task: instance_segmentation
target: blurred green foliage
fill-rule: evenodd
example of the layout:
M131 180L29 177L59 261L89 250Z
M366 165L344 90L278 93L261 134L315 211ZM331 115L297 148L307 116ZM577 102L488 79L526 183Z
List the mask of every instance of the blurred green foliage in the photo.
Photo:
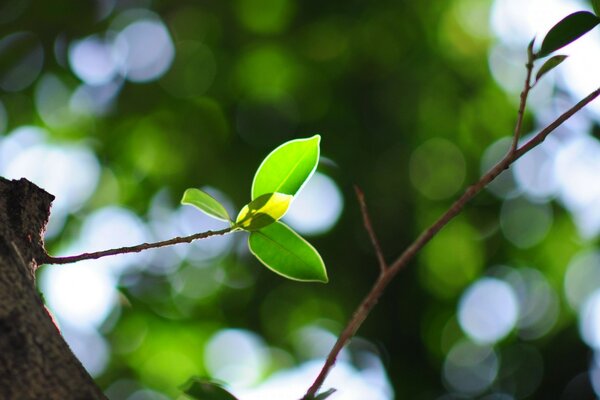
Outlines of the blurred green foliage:
M330 282L326 285L291 282L268 272L239 247L242 239L236 241L225 254L209 260L186 259L168 273L154 273L150 267L161 259L153 259L120 277L121 308L100 327L109 344L109 365L96 379L106 389L123 378L176 397L180 385L193 375L207 375L203 349L211 336L225 327L255 331L277 354L262 375L303 362L303 355L294 348L294 333L310 324L338 333L377 276L377 262L366 235L351 184L362 187L387 259L395 258L410 241L448 206L458 191L480 175L480 158L489 144L512 133L517 99L505 94L491 78L486 57L491 40L488 24L489 1L461 0L429 2L383 0L379 2L267 0L207 1L62 1L23 1L1 4L0 37L28 31L15 45L0 46L0 98L8 118L4 135L21 126L34 125L48 129L50 144L78 143L90 147L100 162L101 174L97 188L84 207L70 214L63 231L48 243L51 253L58 253L76 239L87 214L110 204L128 208L147 221L156 196L165 196L172 210L185 188L208 186L228 195L236 210L246 203L254 170L269 151L286 140L320 133L323 161L317 170L333 178L343 194L345 205L340 219L327 233L309 238L326 261ZM584 247L566 211L554 206L554 221L545 241L524 250L505 240L498 222L502 201L484 192L396 278L359 333L378 347L397 398L430 399L445 393L441 373L445 355L463 335L456 319L457 300L465 288L494 265L530 266L541 270L555 290L562 291L564 270L572 256ZM117 92L101 111L74 112L71 95L83 83L69 62L69 47L89 35L110 39L128 20L122 15L146 8L163 20L174 43L175 59L166 73L143 83L116 77ZM572 315L563 311L555 328L532 342L546 360L544 376L531 398L554 398L572 377L587 368L587 349L577 337ZM411 163L426 163L430 152L437 154L431 167L410 171ZM501 351L521 342L512 334L499 347ZM449 163L451 169L440 168L434 161ZM48 87L48 99L42 100L42 87ZM23 82L16 90L5 82Z

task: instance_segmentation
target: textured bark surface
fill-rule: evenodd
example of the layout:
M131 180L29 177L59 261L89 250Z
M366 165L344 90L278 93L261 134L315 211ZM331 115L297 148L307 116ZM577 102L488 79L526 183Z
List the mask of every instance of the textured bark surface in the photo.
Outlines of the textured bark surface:
M0 399L8 400L49 399L74 399L89 400L105 398L81 364L75 357L57 329L45 308L35 286L36 258L40 259L44 252L42 235L48 219L53 196L24 179L11 181L0 177Z

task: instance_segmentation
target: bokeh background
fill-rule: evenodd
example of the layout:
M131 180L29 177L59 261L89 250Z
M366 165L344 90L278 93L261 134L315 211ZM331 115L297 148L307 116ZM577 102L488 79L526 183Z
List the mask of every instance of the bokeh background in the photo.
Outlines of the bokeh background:
M56 196L46 240L52 255L66 255L157 240L223 227L178 201L186 187L202 187L227 205L232 215L248 201L252 175L265 154L285 140L322 134L322 160L317 173L297 199L285 220L318 247L329 269L329 285L290 282L268 271L247 253L244 234L72 265L43 267L38 285L72 349L111 399L166 399L180 397L180 386L193 374L223 380L240 399L298 399L313 380L334 338L377 276L377 263L364 231L352 184L362 187L387 258L391 260L470 183L504 154L513 128L524 71L526 44L572 11L592 8L585 2L563 0L329 1L300 0L170 1L130 0L20 0L0 2L0 175L11 178L27 177ZM600 102L594 102L504 174L447 226L394 281L324 385L339 389L330 399L588 399L600 396L600 141ZM528 135L543 127L581 97L600 85L600 35L597 29L561 52L572 56L556 71L549 74L533 90L525 127Z

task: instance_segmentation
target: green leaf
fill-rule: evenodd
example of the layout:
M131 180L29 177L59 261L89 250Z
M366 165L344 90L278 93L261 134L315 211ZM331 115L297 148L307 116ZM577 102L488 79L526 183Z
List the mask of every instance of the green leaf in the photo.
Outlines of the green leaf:
M190 188L185 191L181 201L182 204L191 205L197 208L206 214L214 218L225 221L230 221L231 219L223 205L207 193L195 188Z
M289 208L293 196L281 193L269 193L260 196L243 207L238 215L236 219L235 227L250 231L258 230L271 224L283 217Z
M562 63L568 56L564 55L556 55L547 60L538 71L536 75L536 82L540 80L541 77Z
M600 16L600 0L591 0L592 5L594 12L597 15L595 16Z
M290 228L281 222L276 222L260 230L252 232L249 237L248 244L251 252L268 268L276 273L293 280L306 281L328 282L327 274L323 260L315 248Z
M238 399L222 387L222 385L216 382L196 377L193 377L184 385L183 390L186 395L196 400L238 400Z
M334 393L336 392L336 389L332 388L326 391L321 393L315 397L315 400L324 400L326 399Z
M533 60L537 57L536 56L533 51L534 44L536 39L534 36L531 41L529 43L527 48L528 60Z
M537 57L544 57L570 43L574 41L592 29L600 23L600 18L589 12L583 11L579 11L569 15L552 27L544 39Z
M319 159L319 151L320 135L316 135L310 138L291 140L281 145L272 151L263 161L257 170L252 183L251 198L254 199L264 194L277 192L291 195L295 195L314 172L317 166Z

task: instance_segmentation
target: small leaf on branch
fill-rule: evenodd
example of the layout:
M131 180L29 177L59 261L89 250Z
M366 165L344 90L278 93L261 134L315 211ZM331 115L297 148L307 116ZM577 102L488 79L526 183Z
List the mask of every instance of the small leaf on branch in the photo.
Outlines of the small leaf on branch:
M534 37L529 43L527 48L528 60L533 60L538 56L534 54L533 49L536 38Z
M540 79L540 78L550 71L555 68L563 62L568 56L564 55L557 55L555 56L554 56L549 59L541 66L536 75L536 84Z
M326 399L334 393L336 392L336 389L332 388L331 388L326 391L319 394L315 397L315 400L324 400Z
M580 11L569 15L552 27L544 39L537 57L544 57L557 50L571 43L592 29L600 23L600 18L590 12Z
M196 377L192 377L183 387L184 393L189 397L196 400L238 400L238 399L222 387L222 385L216 382Z
M320 136L316 135L310 138L291 140L281 145L272 151L263 161L257 170L252 183L251 198L254 199L264 194L277 192L294 196L312 175L316 169L319 159L319 151Z
M328 279L324 263L320 255L314 247L289 227L281 222L275 222L260 230L251 233L248 240L250 251L268 268L278 274L290 279L300 281L313 281L327 283Z
M258 230L271 224L283 217L289 208L293 196L280 193L269 193L260 196L243 207L238 215L236 219L235 227L250 231Z
M225 221L232 221L223 205L207 193L198 189L190 188L185 191L181 201L182 204L194 206L206 214L214 218Z

